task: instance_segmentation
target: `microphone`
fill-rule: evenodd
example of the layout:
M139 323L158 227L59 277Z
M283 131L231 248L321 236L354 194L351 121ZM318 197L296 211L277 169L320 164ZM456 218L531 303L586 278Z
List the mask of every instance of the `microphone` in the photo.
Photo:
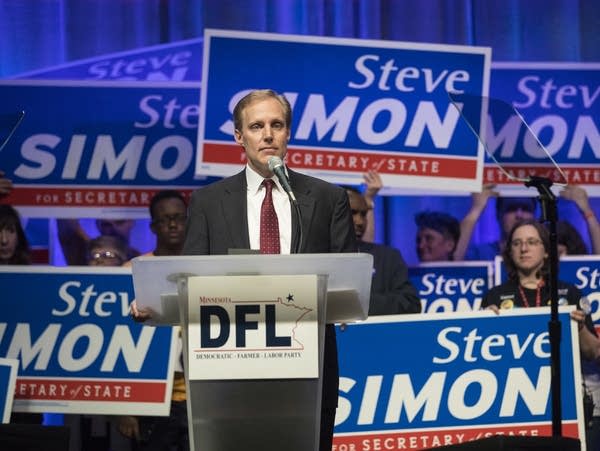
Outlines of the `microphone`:
M268 166L270 171L274 172L280 183L288 195L296 213L296 218L299 238L292 243L292 247L290 250L292 254L300 252L303 240L303 232L301 212L298 203L289 183L289 181L285 172L283 162L281 158L276 156L271 156L268 160Z
M275 174L283 188L286 192L293 203L296 204L297 202L296 198L289 183L289 181L285 172L283 163L282 159L276 156L271 156L268 160L268 165L269 169Z

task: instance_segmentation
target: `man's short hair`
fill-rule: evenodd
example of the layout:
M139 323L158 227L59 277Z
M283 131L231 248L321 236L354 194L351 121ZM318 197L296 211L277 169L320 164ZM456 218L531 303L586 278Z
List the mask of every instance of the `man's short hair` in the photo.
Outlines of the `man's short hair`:
M283 109L286 122L285 126L289 129L291 127L292 117L292 112L290 103L285 97L270 89L264 89L260 90L255 90L250 92L239 101L234 108L233 112L234 128L240 131L242 130L242 112L248 105L257 100L275 99L280 103Z
M496 214L498 219L501 219L504 214L509 212L516 211L520 209L535 214L536 206L536 199L532 197L498 197L496 200Z
M460 237L460 223L456 218L444 212L432 211L424 211L416 214L415 217L415 222L419 230L426 228L432 229L440 233L444 236L452 239L457 243Z
M161 190L153 195L150 202L149 209L150 215L152 220L154 221L156 212L155 211L156 205L160 202L166 199L170 199L172 198L181 200L187 208L187 203L183 195L179 191L175 190Z

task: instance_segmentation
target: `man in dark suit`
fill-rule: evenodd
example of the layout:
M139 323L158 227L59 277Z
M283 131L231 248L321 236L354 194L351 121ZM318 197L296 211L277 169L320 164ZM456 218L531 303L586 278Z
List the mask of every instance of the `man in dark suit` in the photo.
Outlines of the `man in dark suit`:
M270 156L285 157L290 136L291 116L291 107L285 98L270 90L252 91L238 103L233 111L236 142L244 148L248 162L244 170L238 174L202 188L193 193L189 207L186 237L183 253L188 255L227 254L230 249L260 249L260 212L265 190L262 184L264 179L271 179L275 182L272 195L279 228L280 253L290 253L297 248L302 253L356 252L357 248L347 195L342 188L287 169L290 185L296 197L302 223L302 238L296 220L296 212L277 178L269 167L268 162ZM333 325L326 325L321 422L320 451L331 451L335 413L338 395L338 372L336 338Z
M347 192L349 199L359 251L373 255L373 274L368 316L413 313L421 313L421 303L415 288L411 283L408 276L408 268L399 250L389 246L363 241L363 236L367 228L369 207L365 196L353 186L342 186Z

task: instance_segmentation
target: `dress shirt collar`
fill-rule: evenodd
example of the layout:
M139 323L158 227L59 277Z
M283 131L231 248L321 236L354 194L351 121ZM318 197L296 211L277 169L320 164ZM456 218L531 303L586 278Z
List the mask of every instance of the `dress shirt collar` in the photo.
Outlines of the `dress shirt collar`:
M265 178L256 172L253 168L246 164L246 174L247 188L250 193L257 193L261 188L262 183ZM276 184L278 192L285 192L278 179L275 175L271 179ZM287 176L287 167L284 167L286 174Z

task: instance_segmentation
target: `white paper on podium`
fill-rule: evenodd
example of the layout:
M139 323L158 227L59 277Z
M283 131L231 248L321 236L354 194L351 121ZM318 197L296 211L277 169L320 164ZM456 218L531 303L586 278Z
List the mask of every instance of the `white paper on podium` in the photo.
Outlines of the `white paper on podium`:
M372 255L365 253L332 253L327 254L257 255L168 256L135 257L132 263L133 278L136 301L139 307L151 310L154 316L147 324L179 324L177 304L177 278L184 276L255 275L305 275L309 274L328 275L327 290L327 323L360 321L367 318L369 304L373 262Z
M317 303L318 297L318 275L275 276L215 276L193 277L188 279L189 330L188 337L189 380L200 380L317 378L319 374L318 331Z

